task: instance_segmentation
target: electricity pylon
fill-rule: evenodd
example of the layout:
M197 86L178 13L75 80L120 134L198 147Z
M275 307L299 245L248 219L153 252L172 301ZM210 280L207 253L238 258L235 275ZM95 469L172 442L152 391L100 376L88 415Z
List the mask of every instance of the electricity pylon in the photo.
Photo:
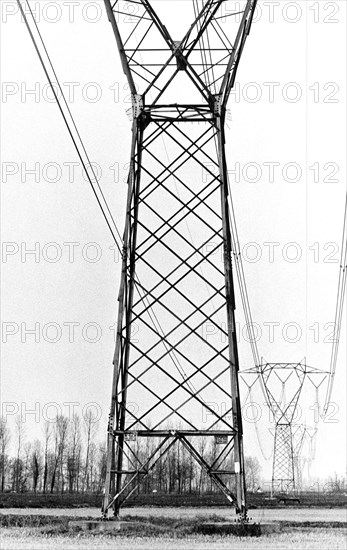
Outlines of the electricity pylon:
M309 433L308 429L302 425L298 425L297 412L305 381L310 382L315 389L315 396L314 411L315 419L319 411L318 390L327 377L328 372L306 365L305 360L298 363L270 363L261 361L261 364L250 369L242 371L242 375L251 373L255 378L253 384L259 380L264 393L267 405L271 413L275 427L269 431L274 435L271 494L278 492L295 493L298 485L297 467L304 440L305 435Z
M132 95L132 138L125 225L111 404L108 429L107 464L103 516L112 508L117 518L121 506L173 445L182 444L245 519L246 510L242 425L239 393L237 344L235 330L235 306L231 256L231 236L224 126L226 106L255 10L257 0L240 0L237 11L230 0L157 1L155 10L148 0L105 0L108 17L113 29L123 67ZM177 41L171 37L170 24L175 27ZM223 262L216 261L219 252Z

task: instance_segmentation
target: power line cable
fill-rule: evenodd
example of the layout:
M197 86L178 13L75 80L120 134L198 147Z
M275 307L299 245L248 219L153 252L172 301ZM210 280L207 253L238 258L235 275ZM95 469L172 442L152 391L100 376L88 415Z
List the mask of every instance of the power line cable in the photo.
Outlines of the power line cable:
M345 295L346 290L347 270L347 193L346 195L346 200L343 225L341 250L341 254L339 270L338 286L336 302L334 327L333 338L330 362L330 371L323 413L324 417L326 415L329 407L334 383L340 338Z
M68 112L68 116L64 111L50 75L26 15L21 4L20 0L16 0L37 54L52 91L57 104L72 141L97 201L104 218L119 252L122 253L122 239L115 221L100 185L95 172L72 114L67 102L63 91L49 55L46 46L35 19L28 0L26 2L37 32L41 42L49 64ZM160 331L164 336L164 332L156 314L151 305L147 310L151 321L156 331ZM179 372L181 376L186 377L183 369L180 365L177 358L178 367L172 356L172 351L169 350L165 341L164 345ZM139 286L139 277L136 275L135 285L140 297L141 301L149 303L148 298L145 298ZM97 188L95 187L87 169L87 164L83 156L82 152L84 153L93 174ZM76 134L73 133L68 120L69 116ZM111 224L106 213L110 216L112 222ZM189 386L193 383L188 381ZM97 192L98 188L99 194Z
M82 139L78 130L73 116L67 102L58 78L55 71L50 57L30 6L29 0L25 0L34 23L35 28L41 42L50 67L59 89L67 109L68 117L65 113L57 94L55 87L37 43L20 0L16 0L22 15L24 21L42 66L63 119L82 165L102 213L111 233L119 252L121 252L121 237L118 229L103 192L101 188L94 169L87 153ZM95 179L96 188L89 174L87 167L88 162ZM68 120L69 115L75 132L75 136L71 129ZM107 210L113 224L111 224L106 214L105 209ZM79 147L80 144L82 152Z

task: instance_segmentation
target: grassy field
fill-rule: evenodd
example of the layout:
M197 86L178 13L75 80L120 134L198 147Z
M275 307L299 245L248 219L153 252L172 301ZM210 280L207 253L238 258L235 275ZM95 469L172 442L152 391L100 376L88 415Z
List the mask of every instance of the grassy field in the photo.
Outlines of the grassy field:
M85 532L78 528L69 526L69 521L73 515L77 518L83 518L78 514L72 514L65 510L69 515L53 515L42 510L37 514L19 514L1 513L0 520L2 525L1 550L55 550L59 548L66 550L92 550L114 548L128 550L136 549L149 550L189 550L222 549L248 550L297 549L301 550L346 549L346 523L341 521L310 522L303 514L300 521L289 521L288 515L283 510L281 520L276 523L277 532L266 535L247 537L241 537L237 535L201 535L201 526L203 521L224 522L227 514L211 514L211 510L197 513L197 509L190 509L188 514L176 509L166 510L166 515L155 514L153 509L140 509L143 513L124 515L122 519L142 522L128 531L107 533Z
M227 550L269 550L276 549L291 550L295 549L302 550L321 550L325 548L332 550L346 550L346 532L342 529L320 528L312 529L308 528L293 530L277 534L267 535L257 538L244 538L229 536L220 536L188 535L179 538L170 536L150 537L131 537L118 536L115 542L115 536L82 534L74 535L55 535L35 532L35 529L22 528L9 528L2 532L1 543L1 550L55 550L59 548L66 550L93 550L114 548L128 550L136 549L149 550Z

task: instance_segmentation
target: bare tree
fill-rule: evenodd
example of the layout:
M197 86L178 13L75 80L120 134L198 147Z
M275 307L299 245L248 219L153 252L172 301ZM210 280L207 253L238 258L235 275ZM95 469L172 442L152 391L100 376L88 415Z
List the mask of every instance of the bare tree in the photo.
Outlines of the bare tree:
M98 491L100 491L104 485L105 482L106 472L107 453L106 450L106 442L103 442L103 443L99 445L98 464Z
M1 492L4 492L5 486L6 473L8 466L9 460L7 452L8 446L10 439L10 431L5 418L1 417L0 420L0 474L1 478L0 483L0 488Z
M91 445L95 438L98 427L98 422L95 421L95 417L91 409L88 409L86 413L83 416L83 423L86 441L86 445L83 482L83 491L89 491L90 487L90 459Z
M38 483L42 473L43 467L43 456L41 442L36 439L33 444L32 448L31 457L31 465L32 487L35 494L38 487Z
M165 491L166 493L167 489L168 469L168 457L166 453L156 464L155 469L155 484L158 489L160 492Z
M53 493L57 480L60 481L60 486L61 492L64 492L64 455L66 448L67 439L69 423L69 419L61 415L57 415L53 430L54 444L54 450L52 460L51 489L51 493Z
M44 457L43 478L43 482L42 487L43 493L46 493L48 480L48 461L49 445L51 437L51 426L50 422L46 420L44 426Z
M68 482L69 488L69 492L71 493L79 490L79 479L81 463L81 425L80 418L77 413L74 413L71 421L69 437L68 443L67 460Z
M20 490L23 492L29 489L29 482L31 475L31 460L32 446L31 442L27 442L24 446L23 455L23 471Z
M245 457L245 469L246 487L248 491L255 492L261 483L261 469L259 461L256 457Z
M192 493L194 489L195 491L197 478L196 462L192 454L188 451L186 451L187 455L187 459L186 463L188 482L188 489L189 493Z
M89 474L90 490L94 492L96 491L97 484L96 483L97 458L98 448L95 442L93 441L92 441L90 446L89 457L90 458L89 463Z
M204 460L207 450L207 439L204 435L203 437L199 438L198 449L200 455ZM202 493L204 490L204 479L206 476L204 470L200 467L200 472L198 486L199 493Z
M12 483L13 489L18 493L21 489L22 484L23 468L23 463L21 457L25 436L25 429L24 422L22 417L19 413L15 418L15 437L17 445L17 450L16 457L13 462L13 479Z
M177 455L175 451L175 446L177 443L170 447L170 448L167 453L168 476L168 489L169 493L171 493L175 492L176 487L177 473Z
M216 437L212 437L214 438L210 438L208 452L208 461L211 465L216 459L219 451L217 445L218 445ZM212 477L210 477L209 480L209 489L211 493L216 491L216 486L214 482Z

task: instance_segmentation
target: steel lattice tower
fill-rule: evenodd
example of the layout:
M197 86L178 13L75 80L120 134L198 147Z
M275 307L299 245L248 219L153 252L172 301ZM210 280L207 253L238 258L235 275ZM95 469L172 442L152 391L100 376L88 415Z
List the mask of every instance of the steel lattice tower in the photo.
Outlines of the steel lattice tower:
M180 444L191 454L244 518L246 513L242 428L239 392L237 347L235 329L235 306L231 256L231 242L224 126L226 106L255 9L256 0L240 0L238 12L229 0L196 0L184 2L156 2L156 12L148 0L105 0L108 17L113 29L122 63L132 96L132 138L125 225L112 396L108 430L107 465L103 516L111 507L117 517L120 507L173 445ZM181 24L184 31L174 41L160 14L160 3L166 11L171 3L181 10ZM203 438L217 449L212 458L203 451L199 442ZM215 252L221 252L223 263L213 261Z
M294 457L294 452L292 426L290 422L276 423L274 439L273 471L272 474L272 492L274 493L276 490L280 492L290 493L295 491L295 480Z
M265 362L242 373L243 374L251 374L260 381L268 407L272 414L275 427L271 431L274 438L271 489L272 494L278 492L295 493L297 486L298 462L305 435L309 430L302 425L297 424L296 415L300 398L306 380L310 382L316 391L316 405L318 399L317 394L319 386L324 382L328 373L319 369L308 366L304 360L298 363L271 363Z

